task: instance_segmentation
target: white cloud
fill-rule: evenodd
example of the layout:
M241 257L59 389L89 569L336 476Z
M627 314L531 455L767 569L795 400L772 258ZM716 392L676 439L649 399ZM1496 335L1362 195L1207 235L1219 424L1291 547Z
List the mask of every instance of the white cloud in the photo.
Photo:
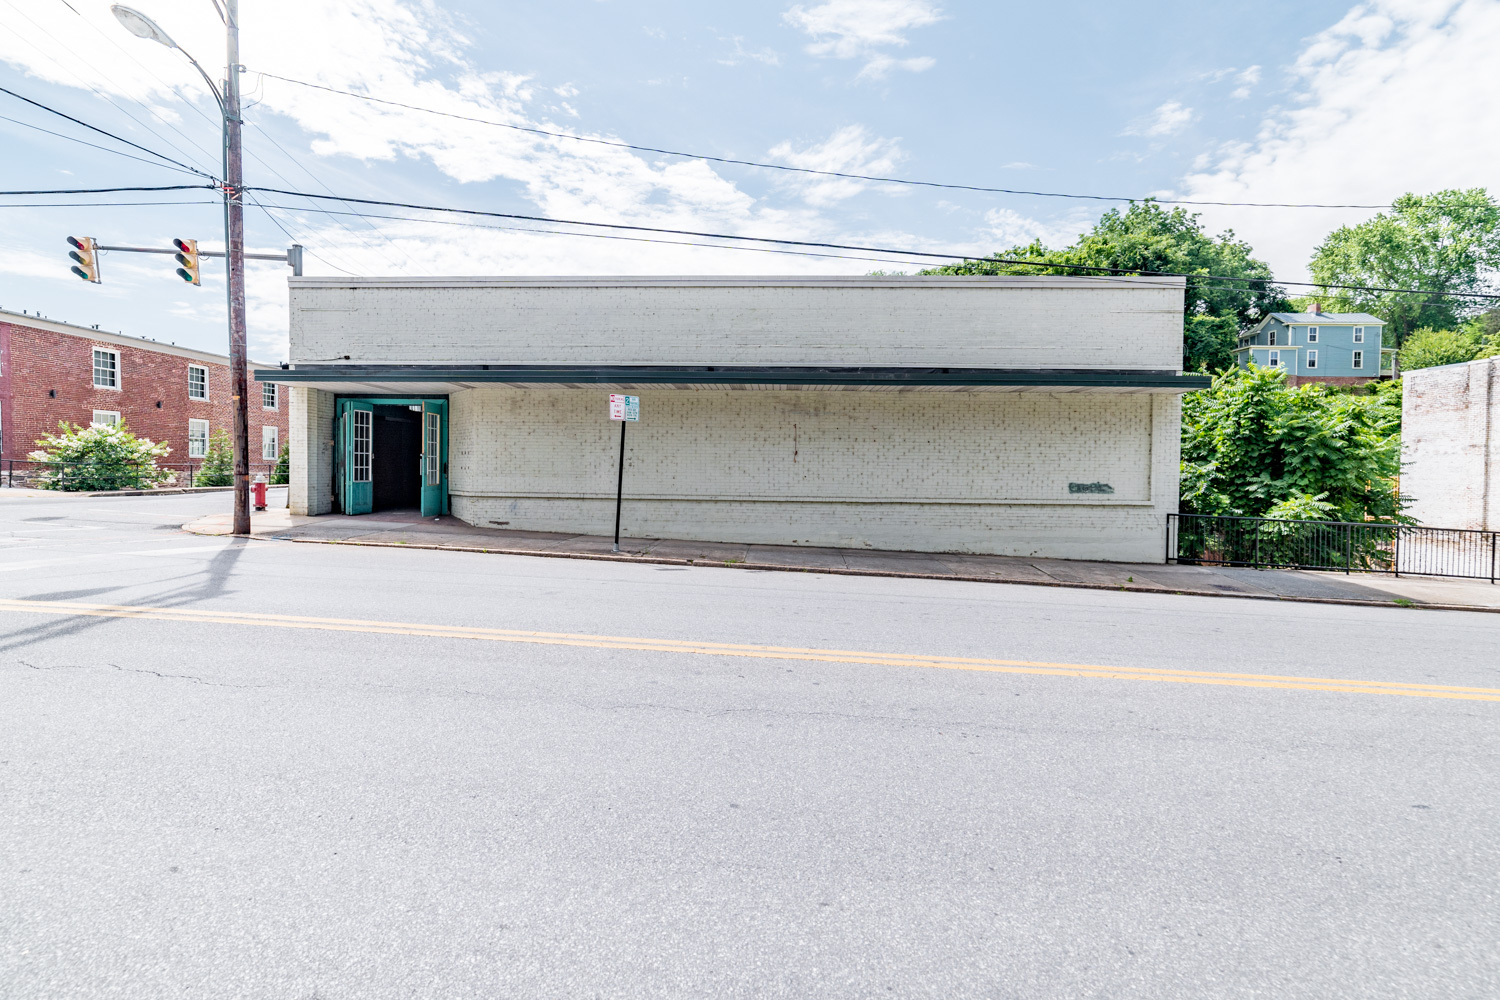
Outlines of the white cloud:
M1500 4L1490 0L1373 0L1355 7L1339 23L1310 39L1291 70L1297 96L1293 106L1267 117L1253 141L1230 144L1217 151L1212 164L1185 177L1178 191L1194 199L1266 202L1384 204L1405 191L1428 192L1452 187L1495 186L1495 164L1500 162L1500 132L1488 125L1500 118L1500 73L1495 72L1495 53L1500 51ZM1205 222L1216 227L1232 226L1287 280L1302 278L1313 249L1331 229L1369 217L1374 211L1205 208Z
M779 53L768 47L763 47L757 50L746 49L743 36L735 36L729 40L733 45L733 51L716 59L719 64L732 67L743 64L748 61L758 62L768 66L779 66L781 61Z
M1042 222L1005 208L993 208L983 216L987 227L982 236L1002 250L1029 244L1038 239L1047 247L1058 248L1071 245L1081 233L1089 229L1092 223L1092 218L1079 217L1059 222Z
M1178 101L1172 100L1161 104L1150 116L1133 122L1124 130L1124 134L1158 138L1169 136L1180 131L1193 121L1195 114L1193 109L1185 106Z
M904 157L897 139L885 139L871 135L863 125L850 125L837 130L826 140L800 150L794 149L790 142L784 142L769 150L769 156L774 160L799 168L872 175L889 175ZM830 205L858 194L869 186L869 182L843 178L815 178L795 175L786 182L797 187L808 204L820 207Z
M1260 82L1262 74L1260 65L1253 65L1242 71L1236 78L1236 82L1240 85L1230 94L1233 99L1243 99L1248 98L1254 86Z
M881 78L895 68L917 73L929 68L936 62L930 57L895 58L884 49L909 45L906 33L913 29L930 25L942 19L942 11L930 0L827 0L816 7L793 6L783 14L783 21L815 39L806 48L810 54L841 59L861 59L866 62L858 75L862 78Z

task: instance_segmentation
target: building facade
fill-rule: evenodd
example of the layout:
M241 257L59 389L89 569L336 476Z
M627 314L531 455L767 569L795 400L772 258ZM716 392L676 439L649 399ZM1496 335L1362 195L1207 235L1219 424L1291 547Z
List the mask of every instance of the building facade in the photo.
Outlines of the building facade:
M1500 530L1500 357L1416 370L1403 374L1402 493L1413 501L1406 512L1423 524L1446 528Z
M622 430L607 417L610 392L639 395L642 419L624 434L624 535L629 536L1161 562L1166 514L1177 510L1180 394L1209 380L1180 374L1182 280L1044 277L291 279L291 369L255 373L292 385L292 510L301 514L419 506L485 527L609 534L613 525Z
M1240 336L1235 356L1238 367L1245 368L1253 365L1284 369L1290 386L1312 383L1341 384L1360 384L1374 380L1392 378L1395 374L1395 348L1383 348L1383 321L1369 314L1357 313L1336 314L1316 311L1303 313L1269 313L1254 329Z
M219 430L232 431L231 382L227 356L6 312L0 312L0 473L24 476L31 471L27 457L43 434L57 431L59 423L87 426L93 423L125 424L135 434L168 444L173 452L160 463L185 473L202 462L210 437ZM284 387L274 382L252 383L249 411L252 471L268 471L287 439L289 404Z

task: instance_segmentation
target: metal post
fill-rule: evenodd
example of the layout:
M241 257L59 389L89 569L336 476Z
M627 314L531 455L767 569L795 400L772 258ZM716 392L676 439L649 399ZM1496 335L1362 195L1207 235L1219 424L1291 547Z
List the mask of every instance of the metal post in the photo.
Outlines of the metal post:
M1258 518L1255 523L1255 538L1254 561L1254 568L1261 569L1260 550L1260 521Z
M1490 581L1492 585L1496 583L1497 577L1496 557L1497 549L1497 538L1500 538L1500 532L1495 532L1491 534L1491 572Z
M228 301L233 414L234 492L233 534L244 535L250 534L248 395L245 289L244 284L243 175L241 138L238 0L225 0L227 70L224 91L224 189Z
M1399 579L1400 571L1400 550L1401 528L1399 525L1394 528L1394 543L1393 568L1395 577Z
M1346 575L1350 574L1352 570L1352 537L1353 525L1345 525L1346 537Z
M613 551L617 553L621 550L619 548L621 513L623 490L623 476L625 456L625 438L628 421L621 420L621 431L619 464L617 482L617 501L614 534L614 542Z

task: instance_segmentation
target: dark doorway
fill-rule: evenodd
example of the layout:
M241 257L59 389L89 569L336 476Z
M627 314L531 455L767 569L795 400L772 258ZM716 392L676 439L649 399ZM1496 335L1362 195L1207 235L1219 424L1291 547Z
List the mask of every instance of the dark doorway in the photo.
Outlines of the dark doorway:
M374 405L372 462L373 511L421 508L421 413L405 405Z

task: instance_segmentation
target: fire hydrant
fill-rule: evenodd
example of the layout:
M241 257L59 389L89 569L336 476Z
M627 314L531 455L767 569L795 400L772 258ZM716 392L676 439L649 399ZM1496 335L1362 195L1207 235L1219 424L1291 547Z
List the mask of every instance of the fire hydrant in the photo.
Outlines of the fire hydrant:
M255 511L264 511L267 507L267 486L264 474L257 474L252 486L253 506Z

